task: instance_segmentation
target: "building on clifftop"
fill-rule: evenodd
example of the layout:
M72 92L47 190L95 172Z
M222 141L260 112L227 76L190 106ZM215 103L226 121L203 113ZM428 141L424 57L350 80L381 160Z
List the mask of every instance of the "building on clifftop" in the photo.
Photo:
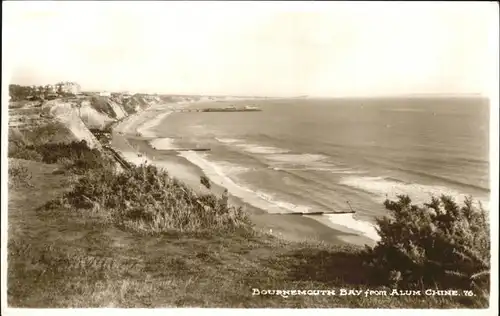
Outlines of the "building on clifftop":
M64 93L77 95L81 94L81 86L75 82L71 82L67 81L68 82L60 82L56 84L56 91L59 93Z

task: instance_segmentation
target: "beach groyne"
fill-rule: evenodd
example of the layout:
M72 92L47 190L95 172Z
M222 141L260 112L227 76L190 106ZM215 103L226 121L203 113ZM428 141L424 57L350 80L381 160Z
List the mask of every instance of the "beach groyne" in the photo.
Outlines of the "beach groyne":
M199 112L203 113L218 112L260 112L263 110L259 108L234 108L228 107L230 108L211 108L191 109L184 109L174 110L174 112L183 113L188 113Z

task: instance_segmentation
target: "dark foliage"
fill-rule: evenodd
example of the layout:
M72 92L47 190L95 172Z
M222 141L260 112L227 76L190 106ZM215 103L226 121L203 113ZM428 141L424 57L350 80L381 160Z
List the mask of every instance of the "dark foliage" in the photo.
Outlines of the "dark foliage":
M200 183L206 187L207 189L211 189L211 183L208 177L204 175L200 177Z
M460 206L449 197L432 198L431 202L421 206L413 205L409 196L400 196L398 201L386 201L385 206L390 212L390 217L385 217L377 221L379 234L382 238L375 247L367 250L368 263L373 267L379 280L392 286L413 287L436 287L440 289L451 288L469 290L474 289L477 295L488 296L489 288L490 254L490 229L486 211L481 207L475 208L470 198L465 200L464 205Z
M213 193L199 196L183 183L169 176L166 172L162 171L151 165L144 165L116 174L110 168L90 170L76 184L73 190L66 195L68 204L80 208L97 210L104 214L109 214L119 224L149 233L156 233L172 231L184 231L197 232L214 230L228 232L238 230L247 230L251 225L248 216L242 209L229 206L225 197L216 197Z
M19 142L13 142L9 143L9 157L14 158L38 161L50 164L58 163L61 161L66 161L68 168L78 174L82 174L85 170L103 168L108 168L112 165L112 160L104 155L97 149L90 149L84 140L79 142L63 143L47 143L39 145L25 145Z

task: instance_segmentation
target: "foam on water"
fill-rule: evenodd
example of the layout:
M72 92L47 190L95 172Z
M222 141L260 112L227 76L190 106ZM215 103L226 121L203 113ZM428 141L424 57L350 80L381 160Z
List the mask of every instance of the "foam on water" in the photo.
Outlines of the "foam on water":
M231 175L235 175L247 172L251 170L252 169L243 166L231 163L224 161L211 162L222 170L224 174ZM206 159L206 156L203 157Z
M249 153L254 154L264 155L270 165L269 168L276 171L323 171L338 174L357 174L364 173L363 171L353 170L349 168L337 168L330 163L326 162L328 156L317 154L291 154L289 150L281 148L251 144L246 143L242 140L229 138L214 138L218 141L225 144L231 145L236 148L240 148Z
M150 141L149 142L153 149L164 150L172 150L176 148L175 146L174 139L170 138L158 138Z
M162 112L157 115L152 119L151 120L147 120L141 125L137 128L137 131L141 136L146 137L153 137L157 136L155 132L151 130L159 125L163 119L172 113L172 112L168 111L166 112Z
M265 193L260 191L256 191L255 194L262 199L280 207L283 209L288 210L295 212L302 212L306 213L310 212L310 207L306 206L302 206L287 202L278 200L275 199L273 195Z
M376 226L372 223L354 218L354 214L339 214L331 215L327 214L329 215L325 215L333 224L345 227L351 230L356 231L369 238L375 241L381 240L378 234L376 230Z
M340 184L348 186L368 192L373 194L373 200L380 204L388 198L393 200L397 199L397 195L408 195L414 203L421 205L430 201L431 196L449 195L455 198L456 203L462 203L467 196L467 195L452 189L443 186L431 185L425 185L413 183L407 183L390 179L385 177L350 176L341 179ZM478 199L486 209L488 206L488 200L483 197L473 197L475 203Z
M262 146L257 144L253 144L247 143L241 140L228 138L214 138L218 141L224 144L232 145L237 148L239 148L248 153L255 154L283 154L289 152L289 150L270 146Z
M274 161L283 163L296 164L306 164L320 162L321 162L329 157L324 155L314 154L273 154L275 155L271 155L267 156L267 158Z
M256 207L268 211L269 213L298 212L309 212L309 207L305 206L301 206L275 199L274 197L266 193L252 190L236 183L226 174L224 168L217 164L206 159L206 155L191 151L179 152L179 156L183 157L203 170L206 176L210 178L210 180L228 189L231 194Z
M329 172L335 174L361 174L366 173L366 172L358 170L354 170L347 168L338 168L330 167L332 168L314 167L293 168L283 167L269 167L273 170L278 171L322 171Z
M241 141L237 139L223 138L214 138L218 141L225 144L231 144L240 142Z
M277 154L286 153L290 151L288 150L275 147L265 146L264 146L249 144L240 144L236 146L242 149L246 152L256 154Z

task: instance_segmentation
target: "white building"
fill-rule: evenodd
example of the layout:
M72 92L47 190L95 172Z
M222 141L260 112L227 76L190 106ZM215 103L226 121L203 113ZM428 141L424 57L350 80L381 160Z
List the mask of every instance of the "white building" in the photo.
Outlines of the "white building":
M128 91L125 91L121 92L121 94L122 98L127 99L131 97L133 95Z
M78 84L74 82L60 82L55 85L55 89L58 92L67 93L77 95L81 93L81 86Z
M102 91L98 94L101 96L106 97L110 97L111 95L111 93L107 91Z
M56 92L56 87L53 85L49 85L51 84L45 86L45 92L49 93L53 93Z

